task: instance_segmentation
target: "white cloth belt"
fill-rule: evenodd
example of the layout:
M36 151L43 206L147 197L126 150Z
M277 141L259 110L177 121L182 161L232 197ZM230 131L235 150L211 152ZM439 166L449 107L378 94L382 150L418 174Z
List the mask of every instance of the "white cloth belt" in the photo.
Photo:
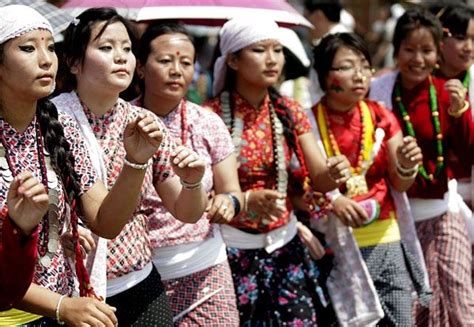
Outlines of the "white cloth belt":
M435 218L449 211L450 213L459 214L463 217L471 243L474 244L474 220L470 209L463 200L461 196L458 192L458 183L455 179L448 181L448 192L445 194L443 199L428 199L410 198L410 204L414 218L417 222Z
M154 249L153 254L153 262L160 274L162 280L167 280L179 278L195 273L224 262L227 258L226 250L224 241L217 225L214 229L214 237L205 240L201 242L196 242L173 246L163 247Z
M153 267L152 263L150 262L142 269L138 271L131 272L123 276L116 278L107 280L107 297L113 296L123 292L133 287L141 282L147 278L151 272Z
M264 248L269 254L287 244L293 239L297 232L296 222L297 222L296 218L292 212L289 222L285 225L267 233L255 234L246 233L236 228L226 225L221 226L223 238L227 246L242 249L259 249Z

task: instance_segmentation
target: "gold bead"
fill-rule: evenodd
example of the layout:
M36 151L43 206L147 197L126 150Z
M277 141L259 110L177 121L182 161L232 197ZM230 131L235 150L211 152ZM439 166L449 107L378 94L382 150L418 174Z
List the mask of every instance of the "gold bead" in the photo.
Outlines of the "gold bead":
M443 139L443 135L444 134L440 133L436 135L437 140L442 140Z
M398 96L396 98L395 96L395 100L398 102L401 102L401 98L402 97Z
M429 174L428 178L429 176L430 181L433 181L434 179L434 178L433 174Z
M438 156L437 159L438 162L443 162L444 161L444 157L442 156Z
M434 117L438 117L439 116L439 112L438 111L434 111L433 113L432 111L432 116Z
M410 121L410 116L409 115L405 115L403 118L403 120L407 122Z

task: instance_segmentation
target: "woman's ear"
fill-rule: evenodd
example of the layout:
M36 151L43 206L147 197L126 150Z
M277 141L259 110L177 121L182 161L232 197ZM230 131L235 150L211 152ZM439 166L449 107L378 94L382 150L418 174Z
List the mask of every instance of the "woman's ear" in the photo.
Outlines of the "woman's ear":
M70 66L70 70L69 68L71 74L76 75L80 72L80 63L81 62L77 61L72 65Z
M238 70L237 59L237 55L232 53L227 56L226 61L227 65L234 70Z
M141 62L137 61L136 68L136 73L138 78L142 80L144 79L145 75L145 70L144 65L141 64Z

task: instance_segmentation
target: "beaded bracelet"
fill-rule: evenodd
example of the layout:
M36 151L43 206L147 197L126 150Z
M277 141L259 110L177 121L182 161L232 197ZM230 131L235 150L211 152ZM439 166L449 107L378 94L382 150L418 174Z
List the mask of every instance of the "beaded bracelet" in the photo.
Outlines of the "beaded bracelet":
M461 117L463 113L467 111L469 108L469 102L465 100L464 102L464 106L459 110L455 112L450 111L450 110L447 111L449 115L455 118L457 118Z
M148 168L152 163L153 161L151 157L146 163L142 164L133 163L129 161L125 158L124 159L124 164L134 169L140 170L144 170Z
M60 307L63 300L66 296L67 295L61 295L56 305L55 314L57 323L60 325L64 325L65 323L65 322L61 320L60 315Z
M240 213L241 209L241 207L240 202L236 196L231 193L227 192L229 193L223 193L228 196L232 203L234 210L234 217L238 215Z
M197 182L193 183L189 183L180 178L180 182L184 189L191 190L199 189L200 188L202 184L201 180L200 180Z

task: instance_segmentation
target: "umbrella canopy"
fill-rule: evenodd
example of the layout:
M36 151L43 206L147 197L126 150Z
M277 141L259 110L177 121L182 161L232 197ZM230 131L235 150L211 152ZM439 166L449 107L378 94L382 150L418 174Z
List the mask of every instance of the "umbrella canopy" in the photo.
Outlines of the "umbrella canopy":
M55 33L54 37L57 42L62 40L63 38L61 34L67 27L69 25L73 18L69 13L53 5L42 0L0 0L0 7L11 5L26 5L36 10L46 18L50 23Z
M311 23L308 21L285 0L68 0L62 8L69 10L72 15L76 16L85 9L92 7L113 7L117 9L119 13L132 20L137 21L141 21L161 19L179 19L190 24L194 23L205 25L221 25L227 20L237 16L267 17L271 18L281 25L286 26L291 26L300 25L312 27Z

